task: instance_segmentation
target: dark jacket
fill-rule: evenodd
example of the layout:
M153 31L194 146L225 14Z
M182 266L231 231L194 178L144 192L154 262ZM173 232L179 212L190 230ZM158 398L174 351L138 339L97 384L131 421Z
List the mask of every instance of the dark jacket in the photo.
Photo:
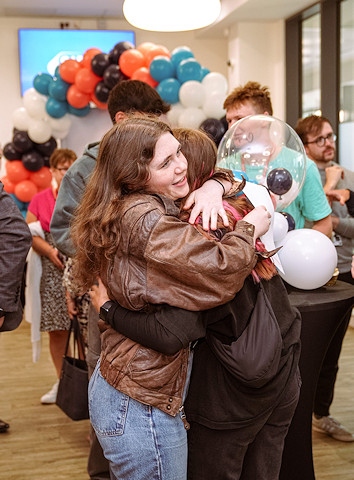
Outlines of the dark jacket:
M21 322L23 313L20 295L22 282L27 254L31 246L32 238L30 231L23 217L14 201L4 190L4 185L0 181L0 307L6 312L5 319L0 331L8 331L17 328Z

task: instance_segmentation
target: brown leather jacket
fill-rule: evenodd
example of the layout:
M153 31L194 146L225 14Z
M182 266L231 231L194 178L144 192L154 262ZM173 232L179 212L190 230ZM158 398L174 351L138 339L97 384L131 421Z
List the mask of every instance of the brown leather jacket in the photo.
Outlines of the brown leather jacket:
M138 310L153 304L165 303L195 311L211 308L229 302L242 287L245 279L251 272L256 262L256 256L253 241L254 226L240 220L234 232L227 233L220 242L209 241L192 226L176 218L179 212L174 202L161 195L129 195L121 225L119 243L114 261L101 276L110 297L128 309ZM170 357L142 346L125 337L105 324L102 333L101 373L110 385L140 402L154 406L171 415L176 415L181 406L186 377L189 349L184 349Z

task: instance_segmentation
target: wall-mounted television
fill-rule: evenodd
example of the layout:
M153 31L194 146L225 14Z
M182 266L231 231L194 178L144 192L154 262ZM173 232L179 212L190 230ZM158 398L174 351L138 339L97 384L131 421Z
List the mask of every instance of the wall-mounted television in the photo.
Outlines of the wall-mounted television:
M128 30L82 30L60 29L40 29L20 28L18 34L20 80L21 96L25 91L33 86L33 80L36 75L40 73L48 73L53 75L57 66L65 60L69 58L81 60L84 52L90 48L97 48L101 49L103 53L109 53L116 44L123 41L127 41L135 45L135 32Z

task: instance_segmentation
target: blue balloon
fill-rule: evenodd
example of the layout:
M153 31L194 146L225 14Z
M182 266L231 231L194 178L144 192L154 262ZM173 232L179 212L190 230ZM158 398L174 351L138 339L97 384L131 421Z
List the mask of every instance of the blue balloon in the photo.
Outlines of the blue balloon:
M174 49L171 53L171 61L175 67L176 68L177 68L181 61L190 58L194 58L194 55L190 48L185 46L181 46L183 47L178 47Z
M193 80L201 82L202 76L202 72L200 63L193 58L189 58L181 61L177 68L177 79L182 83Z
M72 107L69 103L68 108L68 113L74 115L78 117L83 117L89 114L91 109L90 105L88 105L82 108L76 108Z
M16 204L24 218L26 218L29 202L22 202L17 198L15 194L10 194L10 195Z
M67 112L68 114L68 104L67 102L59 101L52 97L49 97L46 103L46 113L53 118L62 118Z
M40 73L34 77L33 82L33 86L36 91L44 95L48 95L48 89L49 85L52 80L52 76L46 73Z
M66 95L69 88L70 84L64 81L59 77L54 77L50 83L48 88L48 92L49 96L61 102L66 101Z
M161 81L156 89L159 94L164 101L171 104L178 103L179 99L179 92L181 85L177 79L173 78L169 78Z
M160 82L163 80L168 78L175 77L175 66L169 58L162 56L156 56L150 64L149 68L150 76L158 82Z

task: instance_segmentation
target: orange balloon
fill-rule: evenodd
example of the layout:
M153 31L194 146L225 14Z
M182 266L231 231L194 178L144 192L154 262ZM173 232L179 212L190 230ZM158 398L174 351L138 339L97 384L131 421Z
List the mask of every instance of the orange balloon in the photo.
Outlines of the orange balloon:
M35 172L31 172L30 175L29 180L33 182L39 189L49 188L51 184L52 176L52 174L49 168L44 166L37 171Z
M139 80L144 82L154 88L158 85L158 82L154 80L151 76L149 71L147 67L141 67L134 72L131 78L135 80Z
M21 160L15 160L13 161L7 161L5 166L8 180L13 183L15 184L24 180L29 179L30 173L24 166Z
M155 45L157 46L153 47L146 52L145 55L147 66L149 66L153 59L157 56L164 56L170 59L171 55L171 54L167 48L167 47L160 45Z
M85 93L90 94L93 92L98 82L102 80L102 78L94 74L91 69L85 67L80 69L77 73L75 77L75 84L79 90Z
M7 176L4 176L4 177L0 179L4 186L4 190L9 194L14 193L14 190L15 184L9 180Z
M69 88L66 95L67 101L71 106L78 109L86 107L89 103L90 99L90 95L79 90L77 86L74 84L69 87Z
M15 196L22 202L29 202L38 191L37 187L36 186L32 181L28 180L23 180L16 185L14 191Z
M134 72L139 68L146 66L146 61L144 56L139 50L135 49L128 49L121 54L119 58L119 66L123 74L131 78Z
M79 62L73 59L69 59L60 64L59 68L59 72L61 79L69 83L74 83L76 74L79 71L81 67Z
M156 46L156 44L151 42L143 42L143 43L138 46L137 45L137 50L138 50L145 56L148 51L152 48Z
M102 52L103 51L95 47L94 47L85 51L82 61L80 62L82 67L91 68L91 61L94 56Z

